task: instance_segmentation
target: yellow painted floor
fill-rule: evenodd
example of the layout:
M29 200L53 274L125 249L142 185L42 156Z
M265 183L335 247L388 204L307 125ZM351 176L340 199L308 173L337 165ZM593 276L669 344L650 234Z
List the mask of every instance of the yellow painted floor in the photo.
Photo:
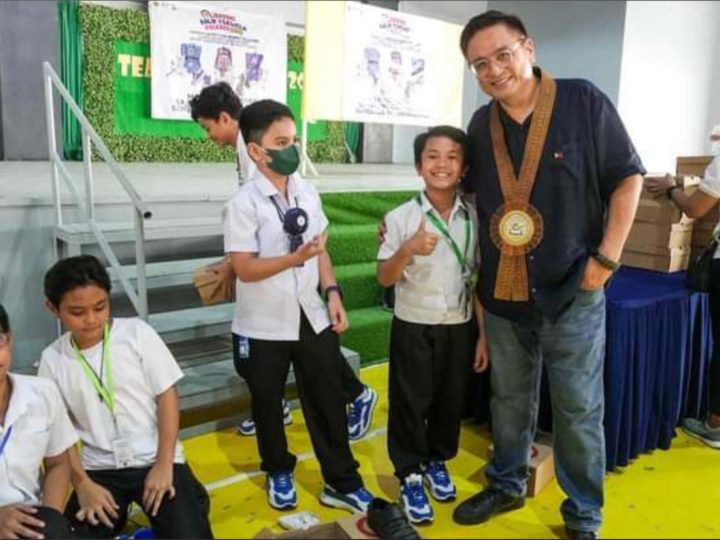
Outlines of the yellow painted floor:
M640 457L628 467L608 475L606 485L605 523L601 531L602 538L720 538L720 451L710 449L679 432L669 451L657 451ZM197 476L209 488L212 500L211 521L216 538L250 538L268 525L279 532L278 519L283 514L270 508L266 501L263 474L259 472L259 459L254 438L239 437L232 428L184 441L186 454ZM450 517L457 502L433 504L437 520L431 525L418 528L423 538L563 538L559 506L564 496L554 480L538 497L529 499L524 509L497 517L482 525L468 528L455 525ZM387 363L362 370L361 378L381 395L370 433L352 446L367 488L377 495L390 500L396 499L398 491L386 450L387 396ZM290 448L300 459L295 473L299 502L298 509L316 512L324 523L349 513L324 507L317 501L322 485L318 464L313 456L309 439L300 411L293 411L294 424L286 427ZM484 428L468 425L463 427L460 453L448 466L457 485L459 500L463 500L480 489L484 482L483 470L490 435Z

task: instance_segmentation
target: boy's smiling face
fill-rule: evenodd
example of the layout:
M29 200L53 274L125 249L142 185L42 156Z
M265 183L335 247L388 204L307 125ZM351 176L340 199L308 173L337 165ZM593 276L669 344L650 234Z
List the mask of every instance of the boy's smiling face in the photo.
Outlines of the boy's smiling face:
M217 119L202 117L198 117L198 122L205 131L210 139L221 147L235 145L236 139L239 135L237 121L232 118L227 112L222 111Z
M102 341L104 328L110 317L110 301L108 292L103 288L94 284L91 284L75 288L65 293L57 307L47 302L48 307L53 313L72 334L75 341L80 348L88 348Z
M442 136L433 136L428 138L422 151L420 164L417 168L417 172L423 178L428 189L438 191L455 190L465 169L465 162L462 146L448 137Z

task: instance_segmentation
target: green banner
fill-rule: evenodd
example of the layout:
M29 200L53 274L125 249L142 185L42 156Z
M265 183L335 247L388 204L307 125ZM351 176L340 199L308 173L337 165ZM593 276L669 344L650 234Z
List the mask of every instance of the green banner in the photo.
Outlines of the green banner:
M295 60L288 60L287 105L292 111L296 119L297 136L301 138L302 128L301 121L302 99L302 95L304 83L304 78L303 63ZM307 135L308 141L315 141L326 140L327 125L325 121L318 121L316 122L309 122Z
M204 130L198 125L190 120L159 120L151 118L151 66L149 44L114 41L114 78L115 82L114 119L114 130L116 134L124 134L144 136L186 137L200 139L205 138Z

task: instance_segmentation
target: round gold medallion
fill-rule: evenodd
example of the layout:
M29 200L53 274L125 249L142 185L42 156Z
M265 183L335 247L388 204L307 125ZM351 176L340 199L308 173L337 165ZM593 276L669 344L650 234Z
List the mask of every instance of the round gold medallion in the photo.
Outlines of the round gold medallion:
M505 243L514 246L523 246L531 242L535 232L535 227L532 217L527 213L521 210L511 210L501 217L498 227L499 234Z

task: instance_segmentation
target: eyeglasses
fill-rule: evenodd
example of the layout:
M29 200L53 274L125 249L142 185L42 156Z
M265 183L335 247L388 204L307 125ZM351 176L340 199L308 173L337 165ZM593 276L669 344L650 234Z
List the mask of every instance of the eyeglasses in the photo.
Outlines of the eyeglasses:
M10 341L10 334L8 333L0 333L0 348L4 348L5 346L9 345Z
M492 58L480 58L468 64L470 69L476 77L485 77L489 71L491 62L492 63L502 68L510 66L514 61L516 52L521 44L526 41L527 37L518 39L515 45L502 48L493 54Z

